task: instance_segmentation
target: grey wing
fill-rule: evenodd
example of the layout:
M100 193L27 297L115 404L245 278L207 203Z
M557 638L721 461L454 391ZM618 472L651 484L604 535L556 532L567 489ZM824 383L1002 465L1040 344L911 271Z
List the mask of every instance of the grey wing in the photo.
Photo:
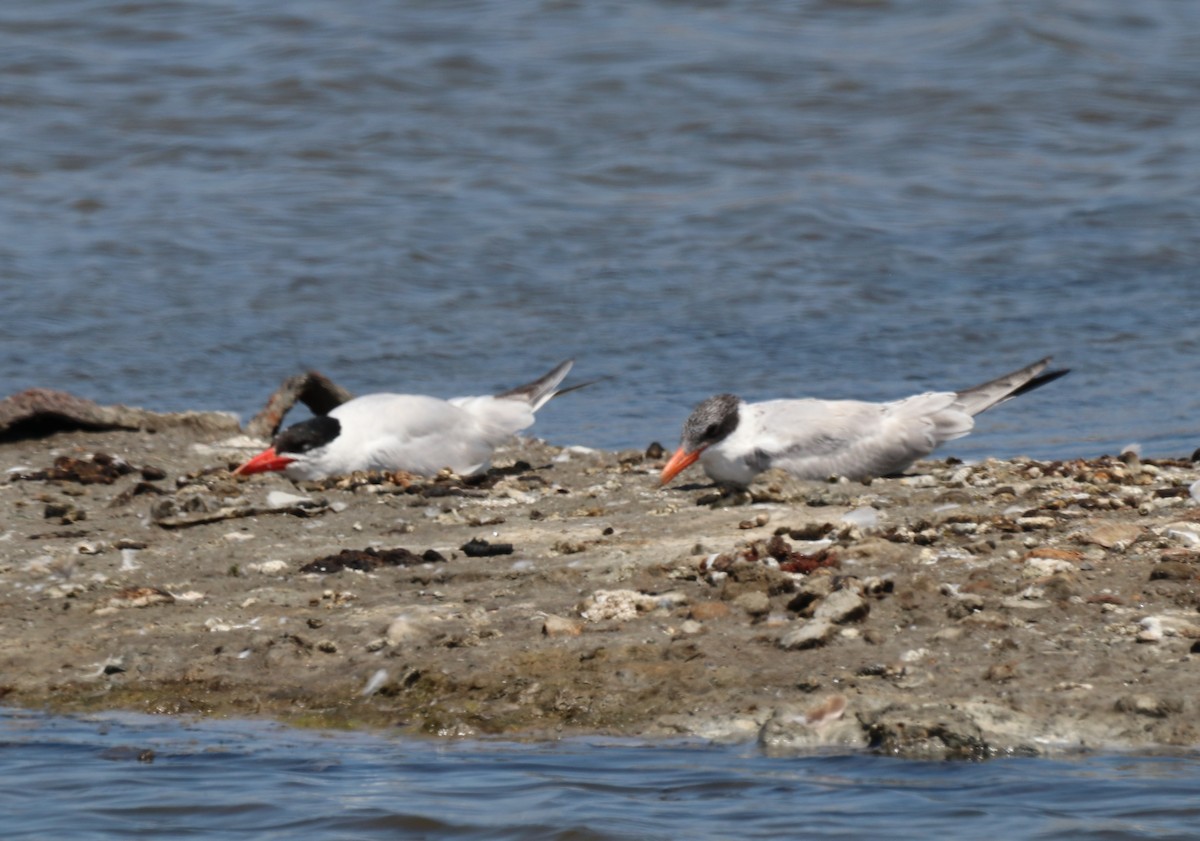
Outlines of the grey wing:
M970 418L950 408L956 398L953 392L917 396L893 403L881 404L856 401L774 401L756 405L759 443L753 457L763 468L777 467L801 478L823 479L835 474L855 479L897 473L930 453L943 441L966 433L971 427Z
M455 405L435 398L416 395L377 394L365 396L334 411L331 416L346 420L351 412L355 437L342 436L331 444L329 456L352 469L402 470L430 476L447 466L459 473L472 473L488 462L494 445L488 437L481 434L473 417Z

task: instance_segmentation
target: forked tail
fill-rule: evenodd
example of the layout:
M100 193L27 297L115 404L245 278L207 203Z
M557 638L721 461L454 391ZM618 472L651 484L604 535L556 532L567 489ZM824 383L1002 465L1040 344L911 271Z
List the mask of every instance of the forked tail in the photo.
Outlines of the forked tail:
M528 402L534 411L538 409L557 394L565 393L582 387L591 383L586 383L561 390L555 390L573 366L574 360L569 359L562 362L549 372L536 380L495 395L498 398L520 399Z
M1069 369L1063 369L1042 373L1051 361L1051 357L1046 357L1028 366L985 383L957 392L958 398L955 404L972 417L1002 402L1040 387L1069 373Z

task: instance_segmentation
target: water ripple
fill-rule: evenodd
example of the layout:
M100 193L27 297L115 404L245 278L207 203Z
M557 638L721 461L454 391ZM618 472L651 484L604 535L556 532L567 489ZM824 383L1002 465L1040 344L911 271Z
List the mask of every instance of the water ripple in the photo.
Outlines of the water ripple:
M363 734L312 734L254 722L201 723L118 714L63 719L9 710L0 715L0 806L6 810L6 838L72 837L106 840L184 834L189 837L321 838L538 839L695 839L806 837L968 837L983 831L994 839L1187 838L1200 814L1195 757L1111 755L1067 760L999 760L987 763L924 763L858 755L821 755L791 759L766 758L751 749L668 743L646 746L626 741L582 740L546 745L396 740Z

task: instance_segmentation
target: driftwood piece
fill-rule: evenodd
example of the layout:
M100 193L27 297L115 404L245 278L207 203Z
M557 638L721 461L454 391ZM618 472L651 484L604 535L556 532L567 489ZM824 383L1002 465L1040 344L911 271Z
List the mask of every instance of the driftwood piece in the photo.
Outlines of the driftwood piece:
M110 430L115 429L143 429L158 430L176 427L189 427L202 432L238 432L238 419L232 414L221 412L156 413L144 409L120 405L102 406L88 399L49 389L32 388L0 400L0 437L12 439L41 436L56 431L72 429Z
M266 405L246 426L246 434L263 439L272 439L278 431L286 414L298 402L303 402L315 415L324 415L341 404L351 399L353 395L315 370L288 377L269 398Z
M275 506L233 505L193 511L181 511L173 500L168 499L151 509L151 519L154 524L167 530L180 529L221 521L274 514L288 514L300 517L311 517L318 516L333 509L323 501L301 501L288 505Z
M413 566L428 563L444 563L447 559L436 550L428 549L422 555L403 548L385 549L369 547L365 550L343 549L339 554L322 557L308 563L300 568L299 573L333 574L346 569L369 572L384 566Z

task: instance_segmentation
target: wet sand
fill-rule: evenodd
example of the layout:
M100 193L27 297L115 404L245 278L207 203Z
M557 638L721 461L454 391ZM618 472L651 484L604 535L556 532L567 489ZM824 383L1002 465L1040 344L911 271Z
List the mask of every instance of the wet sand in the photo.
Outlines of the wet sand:
M296 484L279 475L235 477L228 470L260 444L229 429L191 423L153 431L68 431L0 443L5 478L0 484L0 701L63 711L125 709L151 713L270 717L302 726L383 728L412 734L543 739L586 734L758 741L771 752L856 747L915 757L980 757L1093 749L1195 747L1200 655L1200 469L1189 460L922 462L904 478L800 483L770 473L745 496L720 496L693 467L672 488L657 487L658 453L589 451L522 439L498 453L493 471L479 479L356 476L335 482Z

